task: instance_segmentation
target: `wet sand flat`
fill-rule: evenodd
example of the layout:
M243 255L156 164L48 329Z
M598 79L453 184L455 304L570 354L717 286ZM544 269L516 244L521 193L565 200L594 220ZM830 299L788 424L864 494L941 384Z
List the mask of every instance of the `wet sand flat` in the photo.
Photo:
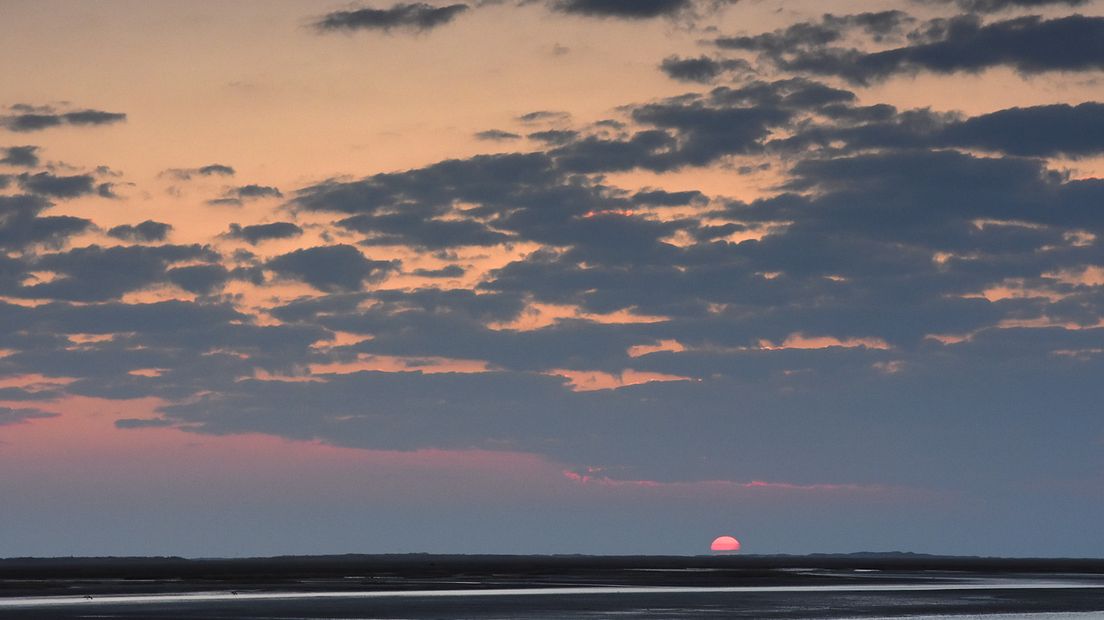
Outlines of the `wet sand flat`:
M649 558L406 556L345 556L336 558L298 558L192 561L175 559L0 561L0 618L26 619L117 618L197 619L478 618L825 618L1041 618L1076 620L1104 616L1104 564L1091 561L1000 561L971 559L738 557Z

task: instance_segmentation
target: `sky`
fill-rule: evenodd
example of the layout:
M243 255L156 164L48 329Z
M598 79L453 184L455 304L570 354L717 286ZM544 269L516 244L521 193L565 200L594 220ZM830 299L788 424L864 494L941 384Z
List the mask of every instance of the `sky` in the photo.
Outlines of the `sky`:
M744 554L888 551L1001 556L1104 556L1104 176L1104 1L1084 0L485 0L348 4L295 0L189 2L0 0L0 413L0 557L94 555L242 556L337 553L482 553L703 554L720 534L739 537Z

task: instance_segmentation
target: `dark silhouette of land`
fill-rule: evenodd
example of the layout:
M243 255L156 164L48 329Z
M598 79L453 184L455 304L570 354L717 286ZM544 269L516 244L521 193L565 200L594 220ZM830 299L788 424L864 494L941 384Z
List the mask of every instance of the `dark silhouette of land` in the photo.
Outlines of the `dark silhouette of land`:
M382 617L402 618L457 617L486 618L591 617L595 614L645 615L661 608L663 617L742 617L813 618L896 616L927 614L1104 611L1104 559L1016 559L930 556L904 553L864 553L845 555L777 556L614 556L376 555L304 556L234 559L136 558L17 558L0 560L0 618L74 618L102 615L139 618L295 618Z

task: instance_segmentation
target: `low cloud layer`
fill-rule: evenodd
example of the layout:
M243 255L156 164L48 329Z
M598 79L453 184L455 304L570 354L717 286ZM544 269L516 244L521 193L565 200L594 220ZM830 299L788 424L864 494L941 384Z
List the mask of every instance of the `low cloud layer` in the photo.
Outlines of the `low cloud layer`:
M287 195L289 212L327 218L346 242L317 245L295 221L232 225L220 237L258 248L267 242L300 244L261 260L250 252L227 255L210 246L162 244L171 228L156 221L113 227L107 235L134 245L62 249L7 260L4 295L50 301L34 311L7 306L16 352L3 359L12 372L76 377L69 393L118 398L157 396L170 400L155 423L214 433L262 432L373 449L511 449L577 465L618 466L609 476L648 479L776 478L811 483L810 470L830 479L912 486L924 481L914 473L934 421L961 439L928 438L961 457L978 445L999 446L978 432L1011 417L1030 428L1044 394L1096 399L1102 298L1095 279L1104 224L1093 206L1104 199L1098 178L1073 179L1041 158L1104 154L1097 133L1100 103L1012 108L974 116L862 104L854 92L804 78L784 78L626 106L617 133L603 125L533 141L535 150L446 160L410 170L307 185ZM608 171L691 170L733 158L770 158L780 154L790 162L776 191L748 203L694 190L623 189L604 180ZM91 226L87 221L41 217L50 199L89 192L92 185L30 171L17 182L40 196L7 197L12 247L64 238ZM433 255L520 245L531 249L480 275L471 289L432 284L470 275L461 264L409 269L423 284L395 288L390 279L404 275L403 260L370 258L374 247ZM310 287L313 294L266 310L277 323L262 327L218 296L233 281ZM1011 462L975 463L981 480L1040 466L1049 450L1092 427L1087 408L1065 409L1060 428ZM122 296L166 285L195 296L193 301L142 305L121 302ZM573 310L534 328L512 327L541 306ZM767 446L808 454L798 467L771 466ZM88 331L114 335L73 350L57 335ZM226 191L233 198L284 196L270 186L241 185ZM391 359L405 369L324 370ZM257 369L311 380L276 383L256 378ZM725 446L746 434L768 439L733 452ZM844 463L834 457L842 449L865 458ZM463 361L468 371L427 372ZM685 461L690 449L711 455L707 461ZM929 463L923 476L952 476ZM324 345L340 332L346 343Z

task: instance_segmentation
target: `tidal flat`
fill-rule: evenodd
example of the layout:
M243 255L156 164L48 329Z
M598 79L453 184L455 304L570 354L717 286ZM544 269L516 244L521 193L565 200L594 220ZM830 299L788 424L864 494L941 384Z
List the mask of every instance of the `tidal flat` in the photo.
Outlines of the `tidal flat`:
M447 556L414 554L193 560L178 558L0 559L0 618L26 619L125 618L185 619L488 618L917 618L958 618L1078 620L1104 617L1104 560L1025 560L874 554L839 556L699 556L677 557L633 556Z

